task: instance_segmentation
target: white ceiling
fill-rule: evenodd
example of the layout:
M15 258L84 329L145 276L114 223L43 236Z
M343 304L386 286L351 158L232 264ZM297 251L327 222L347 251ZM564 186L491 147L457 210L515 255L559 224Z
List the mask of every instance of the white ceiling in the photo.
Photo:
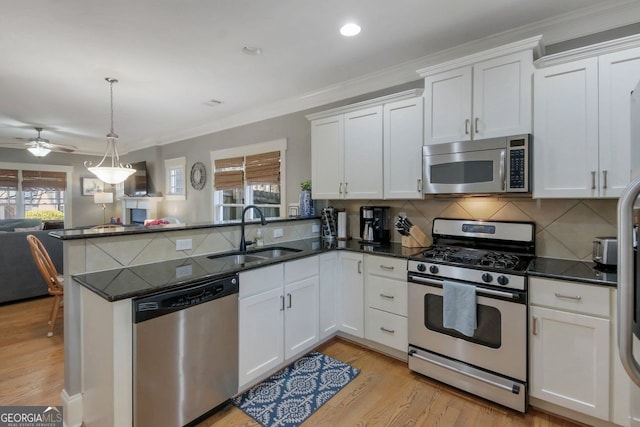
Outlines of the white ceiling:
M120 135L120 151L129 151L210 133L217 130L335 101L419 78L414 71L428 64L434 53L480 39L498 41L501 37L486 39L497 32L506 40L543 33L547 44L640 21L639 1L617 0L357 0L28 0L4 2L0 16L0 145L16 141L15 137L35 137L34 125L45 129L41 135L53 143L77 145L83 153L103 154L109 125L109 87L104 78L108 76L121 80L114 87L115 131ZM362 25L362 34L347 39L338 33L340 25L352 20ZM261 56L247 56L240 51L243 46L258 46L264 50ZM213 98L223 102L216 106L206 104Z

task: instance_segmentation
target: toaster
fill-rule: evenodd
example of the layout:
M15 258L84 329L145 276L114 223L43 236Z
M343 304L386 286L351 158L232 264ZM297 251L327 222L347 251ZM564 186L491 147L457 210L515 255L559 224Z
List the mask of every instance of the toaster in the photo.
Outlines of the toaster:
M617 237L596 237L593 243L593 261L598 264L608 266L617 266Z

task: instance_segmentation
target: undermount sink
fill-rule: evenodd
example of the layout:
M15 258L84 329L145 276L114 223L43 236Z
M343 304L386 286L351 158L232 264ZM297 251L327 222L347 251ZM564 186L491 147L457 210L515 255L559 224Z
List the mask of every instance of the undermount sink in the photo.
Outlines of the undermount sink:
M277 247L275 248L268 248L250 251L245 253L241 252L224 253L217 255L208 256L207 258L219 262L237 265L240 265L248 263L268 260L277 258L301 251L300 249L296 249L283 247Z

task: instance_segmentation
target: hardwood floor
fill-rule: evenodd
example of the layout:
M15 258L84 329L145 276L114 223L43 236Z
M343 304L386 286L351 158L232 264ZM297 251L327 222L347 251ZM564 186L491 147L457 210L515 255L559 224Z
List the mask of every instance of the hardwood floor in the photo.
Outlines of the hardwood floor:
M531 409L524 415L452 388L410 371L404 363L368 350L346 340L334 339L320 346L319 351L359 368L361 372L356 378L308 419L303 425L307 427L316 426L505 426L571 427L580 425ZM20 303L0 306L0 405L61 405L60 395L63 385L63 322L59 318L52 338L46 338L47 322L52 299L48 297ZM202 427L215 426L260 426L255 421L230 403L198 425Z

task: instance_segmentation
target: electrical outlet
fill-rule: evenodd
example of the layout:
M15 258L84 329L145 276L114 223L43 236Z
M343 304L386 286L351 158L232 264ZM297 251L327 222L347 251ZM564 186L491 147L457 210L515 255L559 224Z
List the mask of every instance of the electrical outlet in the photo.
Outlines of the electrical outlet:
M192 248L192 239L177 239L176 242L176 251L191 250Z
M278 238L283 237L283 229L279 228L275 228L277 229L273 229L273 238Z
M320 231L320 225L317 224L313 224L312 227L312 233L319 233Z

